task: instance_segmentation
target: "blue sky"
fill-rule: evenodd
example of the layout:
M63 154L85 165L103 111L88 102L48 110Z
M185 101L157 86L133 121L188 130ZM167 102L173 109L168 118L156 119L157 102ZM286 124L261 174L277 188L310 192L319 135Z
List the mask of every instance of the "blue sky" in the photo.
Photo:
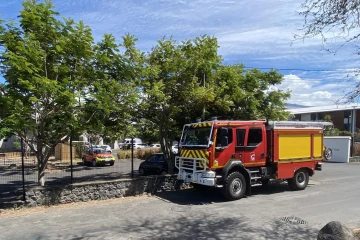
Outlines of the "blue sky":
M139 40L138 47L144 51L148 51L162 36L171 36L177 40L184 40L205 34L212 35L218 38L220 47L219 52L222 56L226 64L242 63L249 67L285 69L302 69L300 70L279 70L284 76L284 82L276 88L285 90L289 89L293 92L289 103L312 106L321 105L332 105L338 101L342 101L345 94L354 87L357 77L348 79L348 74L353 75L353 69L357 67L356 48L352 45L347 45L339 50L335 55L323 50L323 44L320 38L292 42L294 34L301 33L298 29L303 26L303 18L296 12L300 10L301 0L197 0L70 0L53 0L56 9L63 16L83 21L92 28L95 40L99 40L104 33L112 33L118 40L126 33L134 34ZM0 13L2 19L10 18L15 19L21 7L21 0L0 0ZM340 45L342 41L332 41L325 46L336 50ZM332 70L330 71L306 71L308 70Z

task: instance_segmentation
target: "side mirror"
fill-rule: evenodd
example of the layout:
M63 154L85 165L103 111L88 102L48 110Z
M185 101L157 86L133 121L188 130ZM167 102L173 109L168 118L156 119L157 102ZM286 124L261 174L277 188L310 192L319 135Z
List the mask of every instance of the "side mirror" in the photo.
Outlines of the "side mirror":
M226 147L228 144L228 128L221 128L219 129L221 138L220 141L222 147Z
M221 145L222 147L226 147L228 144L228 137L227 136L223 136L222 134L221 139Z
M226 128L220 128L219 131L220 129L220 134L223 138L223 136L227 136L228 134L228 129Z

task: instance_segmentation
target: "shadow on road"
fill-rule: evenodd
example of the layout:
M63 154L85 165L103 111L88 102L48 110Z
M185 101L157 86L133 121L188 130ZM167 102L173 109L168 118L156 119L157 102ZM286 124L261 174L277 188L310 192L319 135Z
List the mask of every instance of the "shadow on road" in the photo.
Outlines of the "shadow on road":
M212 239L214 240L227 239L316 239L318 230L305 225L300 225L285 223L278 220L270 220L261 224L252 222L251 220L239 214L235 217L222 217L215 214L207 213L192 214L185 216L180 216L175 213L171 216L166 218L161 218L161 221L155 219L148 216L135 216L126 220L120 224L107 226L105 225L94 227L80 233L65 232L61 233L41 232L29 235L33 239L99 239L115 239L120 237L122 239L146 240L159 239Z
M175 203L181 205L202 205L215 203L219 202L223 202L228 201L221 195L221 189L215 188L205 188L200 190L196 189L188 189L180 191L168 192L161 192L155 193L155 196L164 201ZM276 182L266 185L268 186L253 187L251 191L251 195L244 198L252 197L258 195L269 195L278 193L291 191L287 184L284 182ZM311 185L307 186L311 188Z

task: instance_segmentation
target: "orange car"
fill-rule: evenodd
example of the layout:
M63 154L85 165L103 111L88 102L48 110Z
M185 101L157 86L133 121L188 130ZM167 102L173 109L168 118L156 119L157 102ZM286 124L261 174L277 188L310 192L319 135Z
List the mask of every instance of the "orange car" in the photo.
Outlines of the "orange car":
M108 164L111 166L113 166L115 162L115 158L114 157L111 153L106 151L105 149L97 148L90 148L84 153L82 157L82 161L83 165L91 164L94 167L98 165L103 165Z

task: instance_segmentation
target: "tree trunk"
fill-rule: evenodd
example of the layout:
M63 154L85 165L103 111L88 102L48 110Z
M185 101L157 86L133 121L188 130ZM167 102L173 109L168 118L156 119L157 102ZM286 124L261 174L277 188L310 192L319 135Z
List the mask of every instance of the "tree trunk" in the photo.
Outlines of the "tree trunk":
M160 128L160 133L159 131L160 138L160 142L162 151L167 162L168 166L168 173L173 173L174 165L174 156L171 150L171 140L167 133L167 131L162 128Z
M45 178L45 172L47 165L49 157L49 147L45 146L40 142L38 142L37 147L37 152L36 152L38 163L38 183L40 186L44 186L45 184L46 179Z

